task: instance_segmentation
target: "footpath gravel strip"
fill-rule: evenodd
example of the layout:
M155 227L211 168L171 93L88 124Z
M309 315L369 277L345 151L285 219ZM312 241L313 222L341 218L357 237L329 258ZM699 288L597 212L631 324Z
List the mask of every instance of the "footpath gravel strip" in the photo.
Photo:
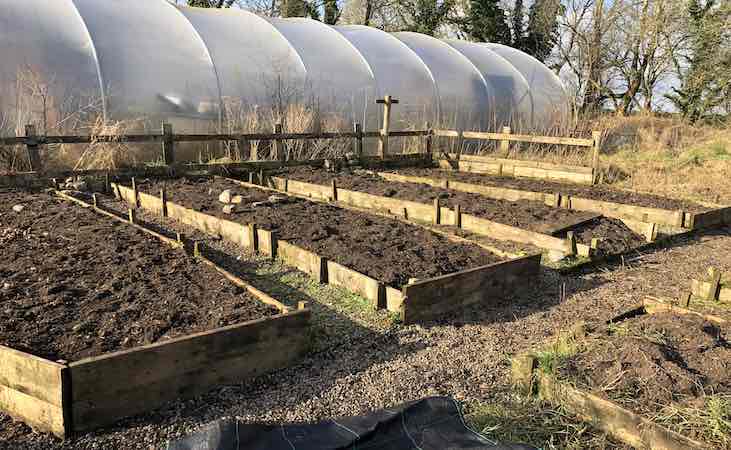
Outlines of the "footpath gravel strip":
M0 414L0 449L133 449L164 448L165 441L180 437L224 416L238 416L251 421L312 421L337 416L357 414L434 394L452 395L462 402L489 401L509 388L509 356L538 345L551 335L579 320L603 321L635 305L646 295L675 296L689 287L690 278L701 275L710 263L724 271L731 271L731 229L690 239L671 248L627 259L623 265L586 274L564 277L545 269L538 281L501 303L466 312L442 324L377 328L313 354L295 367L239 385L224 387L192 400L174 402L152 414L124 421L113 427L63 442L46 435L32 433L29 429L9 435L3 432L10 419Z

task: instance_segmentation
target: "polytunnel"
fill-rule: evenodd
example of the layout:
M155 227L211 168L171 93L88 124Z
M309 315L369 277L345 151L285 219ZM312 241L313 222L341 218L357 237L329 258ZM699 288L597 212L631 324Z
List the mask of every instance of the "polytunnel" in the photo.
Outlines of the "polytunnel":
M440 39L411 32L388 33L366 26L331 26L305 18L267 18L239 9L205 9L177 6L162 0L1 0L0 37L3 64L0 68L0 114L17 122L16 129L41 112L48 129L80 111L98 111L107 121L139 120L158 130L161 120L173 123L177 133L213 132L229 122L243 119L250 110L273 117L297 105L314 109L330 128L351 129L354 122L361 122L368 131L378 128L382 109L375 101L387 94L401 101L393 110L393 129L423 128L424 124L467 130L495 130L507 125L524 130L567 119L569 102L560 80L546 66L520 51L499 45ZM42 103L35 97L42 91Z

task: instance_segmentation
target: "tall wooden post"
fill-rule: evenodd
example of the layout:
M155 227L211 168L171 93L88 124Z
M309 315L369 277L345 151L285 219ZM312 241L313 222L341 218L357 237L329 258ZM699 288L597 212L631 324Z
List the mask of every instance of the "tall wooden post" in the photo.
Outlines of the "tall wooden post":
M166 123L163 122L162 126L163 142L162 146L163 158L165 165L172 165L174 162L174 150L173 129L172 124Z
M35 172L41 170L41 164L39 151L40 145L39 147L38 137L35 125L31 124L25 125L26 144L30 167L31 171Z
M593 182L597 183L599 176L599 157L600 149L602 134L600 131L592 131L593 146L592 149L592 160L593 178Z
M273 158L274 160L283 161L286 159L285 157L282 140L275 137L274 144L274 153ZM274 133L278 135L283 134L283 127L281 122L275 124Z
M354 123L354 132L356 135L354 139L354 148L356 156L359 160L363 157L363 138L362 125L359 123Z
M509 155L510 147L510 141L508 140L500 140L499 147L499 151L501 155L501 156L505 156ZM511 134L512 132L511 127L505 126L503 127L502 128L502 134Z
M386 95L383 99L376 100L376 104L384 104L383 122L379 144L379 157L383 159L388 153L391 112L391 106L400 102L396 99L393 99L390 95Z
M426 122L425 129L427 133L425 141L425 146L426 158L430 160L434 160L433 147L433 131L429 122Z

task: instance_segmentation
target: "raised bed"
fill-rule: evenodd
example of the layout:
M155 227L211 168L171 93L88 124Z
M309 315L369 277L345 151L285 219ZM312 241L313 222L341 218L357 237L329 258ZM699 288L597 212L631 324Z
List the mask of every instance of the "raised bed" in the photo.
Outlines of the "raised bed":
M450 154L449 159L441 158L437 161L440 168L447 170L480 174L487 174L505 177L528 178L567 182L590 185L594 184L594 170L590 167L571 165L564 165L533 161L487 157L483 156Z
M442 236L415 226L388 219L298 199L291 199L275 205L246 206L257 202L266 201L273 192L221 180L208 180L203 183L188 183L179 180L166 185L164 202L156 196L114 184L114 193L130 204L138 204L141 208L162 213L164 204L167 216L250 249L275 257L311 275L320 282L343 286L371 301L374 308L383 308L399 313L403 322L410 323L438 319L471 303L486 302L508 295L518 286L538 274L540 254L507 261L475 245L452 242ZM225 188L247 197L240 213L229 215L222 213L218 195ZM142 189L158 190L161 185L143 185Z
M672 229L696 229L711 228L731 224L731 207L706 206L691 202L666 198L654 195L614 189L601 186L580 186L553 182L546 180L516 179L431 169L403 169L396 172L380 172L379 176L395 181L421 183L448 187L454 190L479 194L492 198L512 201L525 200L542 201L549 205L562 207L578 211L588 211L619 219L650 223Z
M436 186L432 183L420 184L395 180L388 180L374 174L358 170L354 171L344 170L333 172L307 167L302 167L281 172L279 178L285 177L289 180L330 187L335 183L339 191L343 189L398 200L430 205L438 198L441 207L484 220L566 240L569 232L573 232L577 242L590 248L594 239L598 238L594 248L597 254L618 254L641 246L654 239L654 228L631 223L632 227L645 234L641 236L620 220L603 217L594 213L580 212L557 208L542 201L523 199L515 201L500 199L494 199L475 193L469 193L442 186ZM332 189L325 193L332 195Z
M162 239L171 246L160 244L161 236L138 225L130 226L121 218L76 199L60 200L47 195L12 192L2 194L4 257L8 258L3 266L3 309L0 314L0 410L40 431L47 431L62 437L111 424L120 419L152 410L175 398L195 396L219 385L234 383L287 366L307 351L310 311L303 308L295 311L223 270L203 257L192 259L174 239ZM13 205L24 205L21 212L9 211Z
M695 418L709 407L708 402L724 401L730 390L726 369L731 362L731 352L723 338L728 321L669 304L654 298L648 298L639 307L593 330L581 325L558 337L555 343L541 349L514 358L512 367L514 384L522 390L536 393L546 400L565 408L579 417L633 447L653 449L698 449L727 448L731 439L723 425L717 431L707 426L713 418L700 418L698 423L692 423L690 417Z

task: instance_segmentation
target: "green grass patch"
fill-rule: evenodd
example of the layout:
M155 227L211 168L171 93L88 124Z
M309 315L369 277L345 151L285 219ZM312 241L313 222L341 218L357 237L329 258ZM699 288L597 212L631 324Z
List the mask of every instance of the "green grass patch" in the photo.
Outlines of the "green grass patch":
M704 399L704 404L700 406L690 406L666 405L653 420L682 434L689 436L713 446L713 448L726 449L731 448L731 395L727 394L708 395Z

